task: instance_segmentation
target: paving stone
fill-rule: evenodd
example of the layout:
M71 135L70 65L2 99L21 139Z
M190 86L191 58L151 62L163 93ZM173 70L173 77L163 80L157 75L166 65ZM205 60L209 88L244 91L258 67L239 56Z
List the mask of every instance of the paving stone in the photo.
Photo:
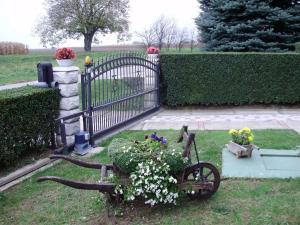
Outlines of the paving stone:
M293 107L292 109L280 107L236 107L234 108L230 107L227 109L194 109L172 110L168 109L162 111L132 128L130 129L141 129L145 130L152 129L180 129L183 124L190 126L190 129L207 130L226 130L232 128L242 128L246 126L255 129L295 129L298 133L300 129L300 108ZM279 113L279 110L283 111L286 110L286 113ZM288 110L293 113L288 114Z

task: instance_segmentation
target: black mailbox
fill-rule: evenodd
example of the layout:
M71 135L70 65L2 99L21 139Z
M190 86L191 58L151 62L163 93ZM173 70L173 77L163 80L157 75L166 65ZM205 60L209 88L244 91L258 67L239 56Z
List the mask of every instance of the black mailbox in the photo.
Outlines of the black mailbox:
M37 64L38 78L38 82L43 82L47 83L48 87L51 87L51 83L53 82L53 73L52 64L49 62L41 62Z

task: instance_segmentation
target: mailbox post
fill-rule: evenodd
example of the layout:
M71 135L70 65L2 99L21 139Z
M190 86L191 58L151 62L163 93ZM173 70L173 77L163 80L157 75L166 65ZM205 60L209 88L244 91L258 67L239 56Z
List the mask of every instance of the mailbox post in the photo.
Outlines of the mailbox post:
M51 63L49 62L41 62L37 64L38 81L37 86L40 87L49 87L49 88L53 87L57 87L58 85L58 83L53 81L53 68Z

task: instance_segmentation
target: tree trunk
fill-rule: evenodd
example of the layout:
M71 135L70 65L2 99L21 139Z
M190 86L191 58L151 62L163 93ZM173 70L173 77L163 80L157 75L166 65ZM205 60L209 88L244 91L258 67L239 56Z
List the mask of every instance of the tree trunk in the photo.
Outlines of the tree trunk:
M91 50L91 47L93 38L93 34L85 34L84 37L84 50L88 52L92 51Z

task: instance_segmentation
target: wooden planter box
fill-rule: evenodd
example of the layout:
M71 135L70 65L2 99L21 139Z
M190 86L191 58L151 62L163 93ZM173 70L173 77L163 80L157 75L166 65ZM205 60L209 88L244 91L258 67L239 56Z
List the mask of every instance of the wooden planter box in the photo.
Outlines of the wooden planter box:
M254 148L254 145L251 144L247 145L240 145L231 141L226 146L229 151L236 155L237 159L238 158L245 156L250 157L252 156L252 152Z

